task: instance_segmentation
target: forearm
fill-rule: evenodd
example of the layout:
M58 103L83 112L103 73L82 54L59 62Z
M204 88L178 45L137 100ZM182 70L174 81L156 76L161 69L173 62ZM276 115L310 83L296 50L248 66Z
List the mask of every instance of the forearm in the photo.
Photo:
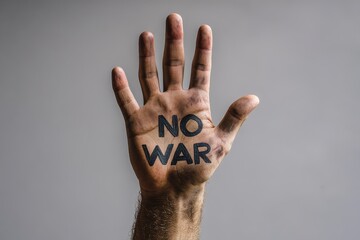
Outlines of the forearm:
M167 239L176 240L194 240L199 239L200 226L205 187L205 184L180 192L173 190L168 190L156 193L151 193L142 191L136 221L134 225L133 236L133 240L163 240Z

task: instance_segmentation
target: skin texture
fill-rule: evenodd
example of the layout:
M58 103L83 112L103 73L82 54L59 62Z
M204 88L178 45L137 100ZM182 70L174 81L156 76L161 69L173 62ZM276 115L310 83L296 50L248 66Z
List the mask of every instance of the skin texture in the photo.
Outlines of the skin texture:
M231 105L218 126L213 125L210 110L209 95L212 43L212 30L207 24L199 27L196 43L196 48L192 64L190 84L189 89L183 89L184 55L182 18L177 14L170 14L166 20L166 27L165 44L163 58L163 80L164 92L160 91L158 74L155 60L154 37L150 32L143 32L139 38L139 78L143 95L144 105L140 107L129 88L125 72L119 67L115 67L112 71L112 83L116 98L124 117L126 125L130 160L140 185L141 195L136 221L134 225L133 239L185 239L190 240L199 238L199 230L205 185L230 149L233 141L240 127L249 114L259 104L259 99L253 95L245 96L237 100ZM178 136L174 136L165 129L164 137L159 137L158 120L159 115L163 115L170 123L173 115L177 116L179 123L187 114L193 114L200 118L203 124L201 132L195 136L186 136L179 130ZM178 161L175 166L170 164L176 148L180 143L184 144L190 155L194 156L194 144L203 142L207 143L211 148L210 152L206 154L211 163L201 160L199 164L189 164L185 161ZM164 152L169 144L174 144L174 148L171 153L168 162L164 166L157 158L153 166L148 164L142 145L146 145L150 154L157 145ZM196 130L198 126L195 121L189 121L186 126L188 130Z

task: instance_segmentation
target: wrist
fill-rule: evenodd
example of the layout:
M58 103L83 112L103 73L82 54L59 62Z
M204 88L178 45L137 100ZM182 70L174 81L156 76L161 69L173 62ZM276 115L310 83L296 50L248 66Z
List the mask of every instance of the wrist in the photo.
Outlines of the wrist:
M203 196L205 192L205 183L204 183L196 185L188 186L187 187L182 189L178 187L171 186L158 189L148 190L140 186L140 192L142 200L162 200L166 199L174 201L188 201L197 200L198 198Z
M203 203L205 191L205 183L203 184L189 187L185 189L180 190L176 188L168 188L155 191L149 191L142 189L141 192L141 205L145 207L160 207L166 205L173 211L173 214L192 222L197 220L196 217L200 219Z
M185 189L187 190L178 191L178 189L170 188L154 191L141 190L141 200L138 212L137 220L134 231L134 239L151 239L148 234L162 229L162 231L166 237L163 239L199 239L199 234L201 217L205 188L205 184L201 184Z

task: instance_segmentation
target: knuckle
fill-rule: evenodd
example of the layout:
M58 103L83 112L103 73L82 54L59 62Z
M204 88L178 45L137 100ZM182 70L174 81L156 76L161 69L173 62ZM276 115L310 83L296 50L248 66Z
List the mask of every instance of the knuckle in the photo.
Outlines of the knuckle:
M231 116L239 120L243 120L244 118L244 112L241 106L235 105L237 104L232 104L229 109L228 111Z
M196 63L193 65L193 69L201 71L208 71L209 69L208 65L201 63Z
M141 73L140 77L144 79L150 79L156 77L157 77L157 71L145 71Z
M182 66L184 65L184 60L178 58L174 58L172 59L168 59L164 61L164 65L167 66L171 67Z

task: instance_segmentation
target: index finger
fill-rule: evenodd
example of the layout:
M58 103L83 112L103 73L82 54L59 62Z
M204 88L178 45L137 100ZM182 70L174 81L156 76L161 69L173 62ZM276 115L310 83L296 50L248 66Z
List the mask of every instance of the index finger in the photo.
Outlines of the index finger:
M199 28L198 32L195 52L192 65L190 84L190 88L197 88L202 89L208 92L209 91L210 81L211 66L212 46L212 31L209 25L203 25Z

